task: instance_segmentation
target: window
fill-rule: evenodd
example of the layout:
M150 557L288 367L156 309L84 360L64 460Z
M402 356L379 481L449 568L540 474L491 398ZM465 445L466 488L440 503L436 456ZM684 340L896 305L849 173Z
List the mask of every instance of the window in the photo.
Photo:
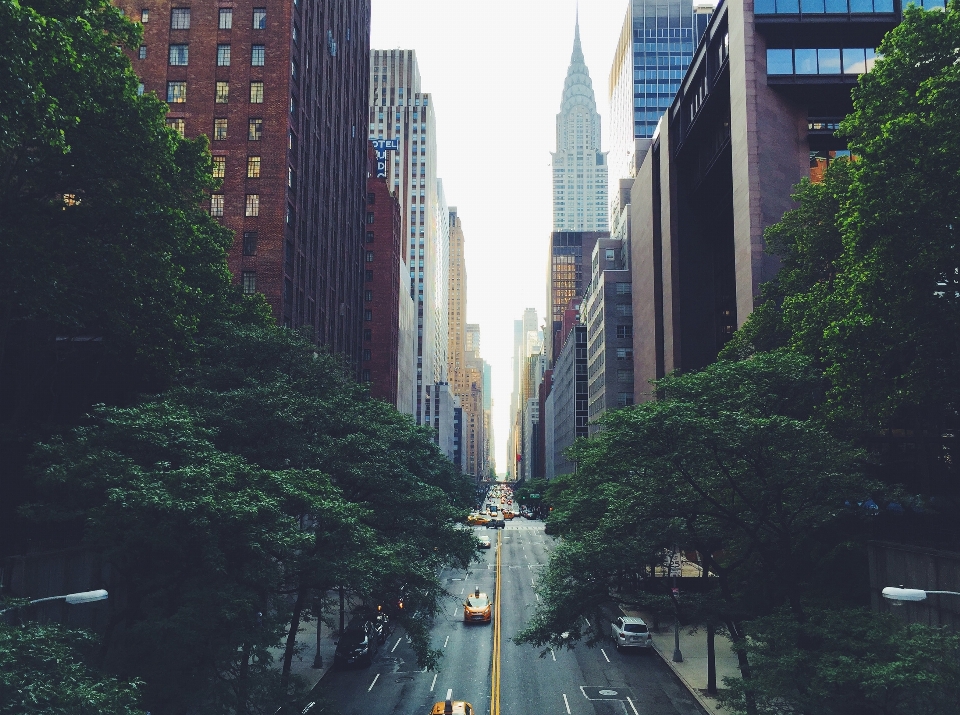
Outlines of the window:
M141 23L145 24L149 22L149 9L142 9L141 12L141 20L140 18Z
M219 19L218 28L222 30L227 30L232 29L232 18L233 12L232 8L219 8Z
M634 372L631 368L630 370L624 369L619 369L617 372L619 382L628 382L632 383L634 380Z
M186 102L187 83L184 81L167 81L167 102L172 103L182 103Z
M242 279L242 289L244 294L251 295L256 292L256 273L253 271L243 271L241 275Z
M365 293L364 298L365 302L371 302L373 299L373 294L372 290L366 290Z
M372 311L370 310L364 310L364 321L368 322L372 321Z
M214 134L213 139L219 141L227 139L227 118L216 118L214 121Z
M225 81L217 81L216 86L215 103L228 103L229 93L229 83Z
M137 94L138 96L142 96L143 95L145 90L145 86L142 82L138 84Z
M632 316L632 304L621 305L616 305L616 315L621 317Z
M186 66L188 63L188 44L171 44L169 47L169 65L174 66Z
M230 66L231 54L231 48L230 44L217 44L217 66Z
M288 188L296 191L296 174L293 168L288 166Z
M610 261L615 261L615 249L605 249L605 260Z
M181 136L179 137L185 137L185 120L182 118L168 118L167 121L168 126L175 131Z
M625 282L617 282L616 285L616 295L631 295L631 283Z
M243 255L248 256L256 256L257 248L258 235L256 231L243 232Z
M253 141L258 141L262 139L263 124L263 120L259 118L250 118L248 122L248 140Z
M367 203L370 204L374 204L376 199L376 194L368 191L367 196Z
M266 25L266 8L254 8L253 13L253 30L264 30Z
M362 373L362 381L366 382L370 382L371 380L371 374L370 370L363 370Z
M147 45L140 45L138 52L138 59L143 60L147 58Z
M366 341L371 341L372 339L372 330L370 329L364 329L363 332L363 340Z
M374 280L373 271L369 270L365 270L365 281L367 282L371 282Z
M370 361L372 358L372 354L370 349L364 349L363 352L363 361Z
M224 210L224 194L212 194L211 196L210 215L216 217L222 217Z
M212 156L212 174L214 178L224 178L225 174L226 156Z
M265 60L265 45L252 45L251 66L264 66Z
M250 103L261 104L264 100L264 81L254 81L250 83Z
M190 29L190 8L173 8L171 11L171 29Z
M628 326L620 325L616 327L617 339L633 338L633 326Z
M250 217L257 217L259 214L259 194L246 194L245 212L245 216Z
M247 162L247 178L260 178L261 164L261 157L257 156L249 156Z
M374 260L374 252L372 251L367 251L365 255L365 261L368 262L373 262Z
M373 224L375 219L375 214L372 212L366 212L366 223L369 224Z
M366 242L369 243L373 243L375 240L375 233L372 231L367 231L366 234Z
M624 407L628 406L633 405L633 394L630 392L618 392L617 405L619 407Z

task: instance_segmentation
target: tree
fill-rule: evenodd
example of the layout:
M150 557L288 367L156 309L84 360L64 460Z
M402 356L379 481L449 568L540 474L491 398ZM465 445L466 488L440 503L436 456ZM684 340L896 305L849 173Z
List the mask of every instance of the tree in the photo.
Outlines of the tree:
M94 637L83 631L34 623L12 626L0 623L0 712L27 715L143 715L139 703L139 691L142 684L136 680L124 681L102 675L86 665L82 657L96 645Z
M880 614L861 609L833 609L818 607L809 610L809 619L801 622L785 608L749 623L747 649L754 677L749 680L727 679L728 690L721 694L721 703L735 713L746 713L748 695L758 704L757 712L772 715L783 713L816 713L820 715L905 715L921 712L931 715L953 715L960 700L960 663L956 656L960 637L943 629L917 624L906 624L888 614Z
M855 513L843 504L863 499L873 486L860 475L861 453L826 430L814 417L823 389L821 378L805 358L781 350L738 362L719 362L698 373L668 377L656 383L664 399L609 413L602 418L603 429L592 439L578 441L571 450L579 465L551 518L565 542L553 553L541 593L544 603L520 640L539 644L571 642L583 633L577 620L585 608L611 601L642 603L647 579L637 580L665 549L679 548L697 552L705 569L715 577L716 592L693 598L692 608L723 622L737 645L744 643L744 622L786 603L799 619L805 618L802 597L827 586L824 567L848 550L856 536ZM741 647L740 664L744 677L749 677L749 664Z

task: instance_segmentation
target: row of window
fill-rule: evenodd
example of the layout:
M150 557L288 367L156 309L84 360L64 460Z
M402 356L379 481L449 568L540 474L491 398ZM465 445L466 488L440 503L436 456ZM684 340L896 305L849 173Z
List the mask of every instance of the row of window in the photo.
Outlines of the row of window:
M261 156L247 156L247 169L246 178L260 178L261 174ZM212 156L212 169L214 178L225 178L226 168L226 156Z
M894 12L893 0L755 0L754 11L755 15L776 14L797 14L801 13L822 14L847 14L890 13ZM943 0L939 0L939 6L943 7ZM927 4L931 5L931 0L927 0Z
M261 141L263 134L263 120L260 118L248 118L248 141ZM212 139L219 141L226 140L228 135L228 120L225 118L215 118ZM178 117L172 117L167 119L168 126L178 132L181 137L185 136L185 119Z
M168 62L170 66L189 66L189 44L170 44L168 52ZM232 52L230 44L217 44L216 65L222 67L231 65ZM265 66L265 45L253 45L251 49L251 66ZM142 60L147 58L147 45L140 45L138 57Z
M245 217L258 217L260 206L260 194L246 194L245 199ZM225 198L224 194L218 193L211 194L210 211L211 216L220 217L224 215Z
M191 28L191 8L172 8L170 18L170 28L174 30L186 30ZM233 23L233 8L219 8L218 17L218 30L231 30ZM266 8L254 8L252 14L252 30L266 30ZM140 15L141 24L147 24L150 20L150 8L142 8Z
M167 81L167 102L173 104L187 102L187 82L181 80ZM252 104L262 104L264 101L264 81L250 81L249 102ZM217 86L216 103L227 103L229 92L229 84L226 82L217 82Z
M869 48L831 48L801 49L767 49L767 75L858 75L872 70L876 59L876 51Z

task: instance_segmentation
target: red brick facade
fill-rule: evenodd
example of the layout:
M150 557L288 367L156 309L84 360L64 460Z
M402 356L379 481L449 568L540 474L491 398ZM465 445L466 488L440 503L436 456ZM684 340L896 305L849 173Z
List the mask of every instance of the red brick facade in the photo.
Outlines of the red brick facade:
M365 220L365 242L364 328L362 374L363 380L369 382L371 395L396 406L398 390L399 330L399 303L401 287L401 256L402 222L400 205L396 197L389 190L386 178L377 178L375 156L371 147L368 152L367 201Z
M222 186L211 199L211 211L236 233L228 263L237 282L266 296L278 322L292 328L311 327L318 343L345 356L359 377L363 318L364 192L366 176L366 111L368 90L370 0L219 0L215 2L192 0L116 0L119 7L134 21L143 22L143 46L131 58L146 90L169 102L169 122L188 136L208 135L216 169L222 168Z

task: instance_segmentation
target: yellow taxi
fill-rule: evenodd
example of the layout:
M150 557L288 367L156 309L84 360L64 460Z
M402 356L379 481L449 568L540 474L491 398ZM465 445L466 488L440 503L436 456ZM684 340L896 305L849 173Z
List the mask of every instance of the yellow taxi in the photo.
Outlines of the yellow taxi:
M470 703L463 701L455 701L448 699L445 701L435 703L431 711L431 715L476 715L475 711Z
M504 509L502 512L503 519L506 520L510 520L514 518L516 514L512 511L508 509Z
M467 519L467 524L474 526L481 526L486 524L490 521L490 517L485 514L478 513L474 514L470 514Z
M482 592L477 588L473 593L468 595L467 599L464 603L464 623L491 623L492 606L491 602L487 594Z

